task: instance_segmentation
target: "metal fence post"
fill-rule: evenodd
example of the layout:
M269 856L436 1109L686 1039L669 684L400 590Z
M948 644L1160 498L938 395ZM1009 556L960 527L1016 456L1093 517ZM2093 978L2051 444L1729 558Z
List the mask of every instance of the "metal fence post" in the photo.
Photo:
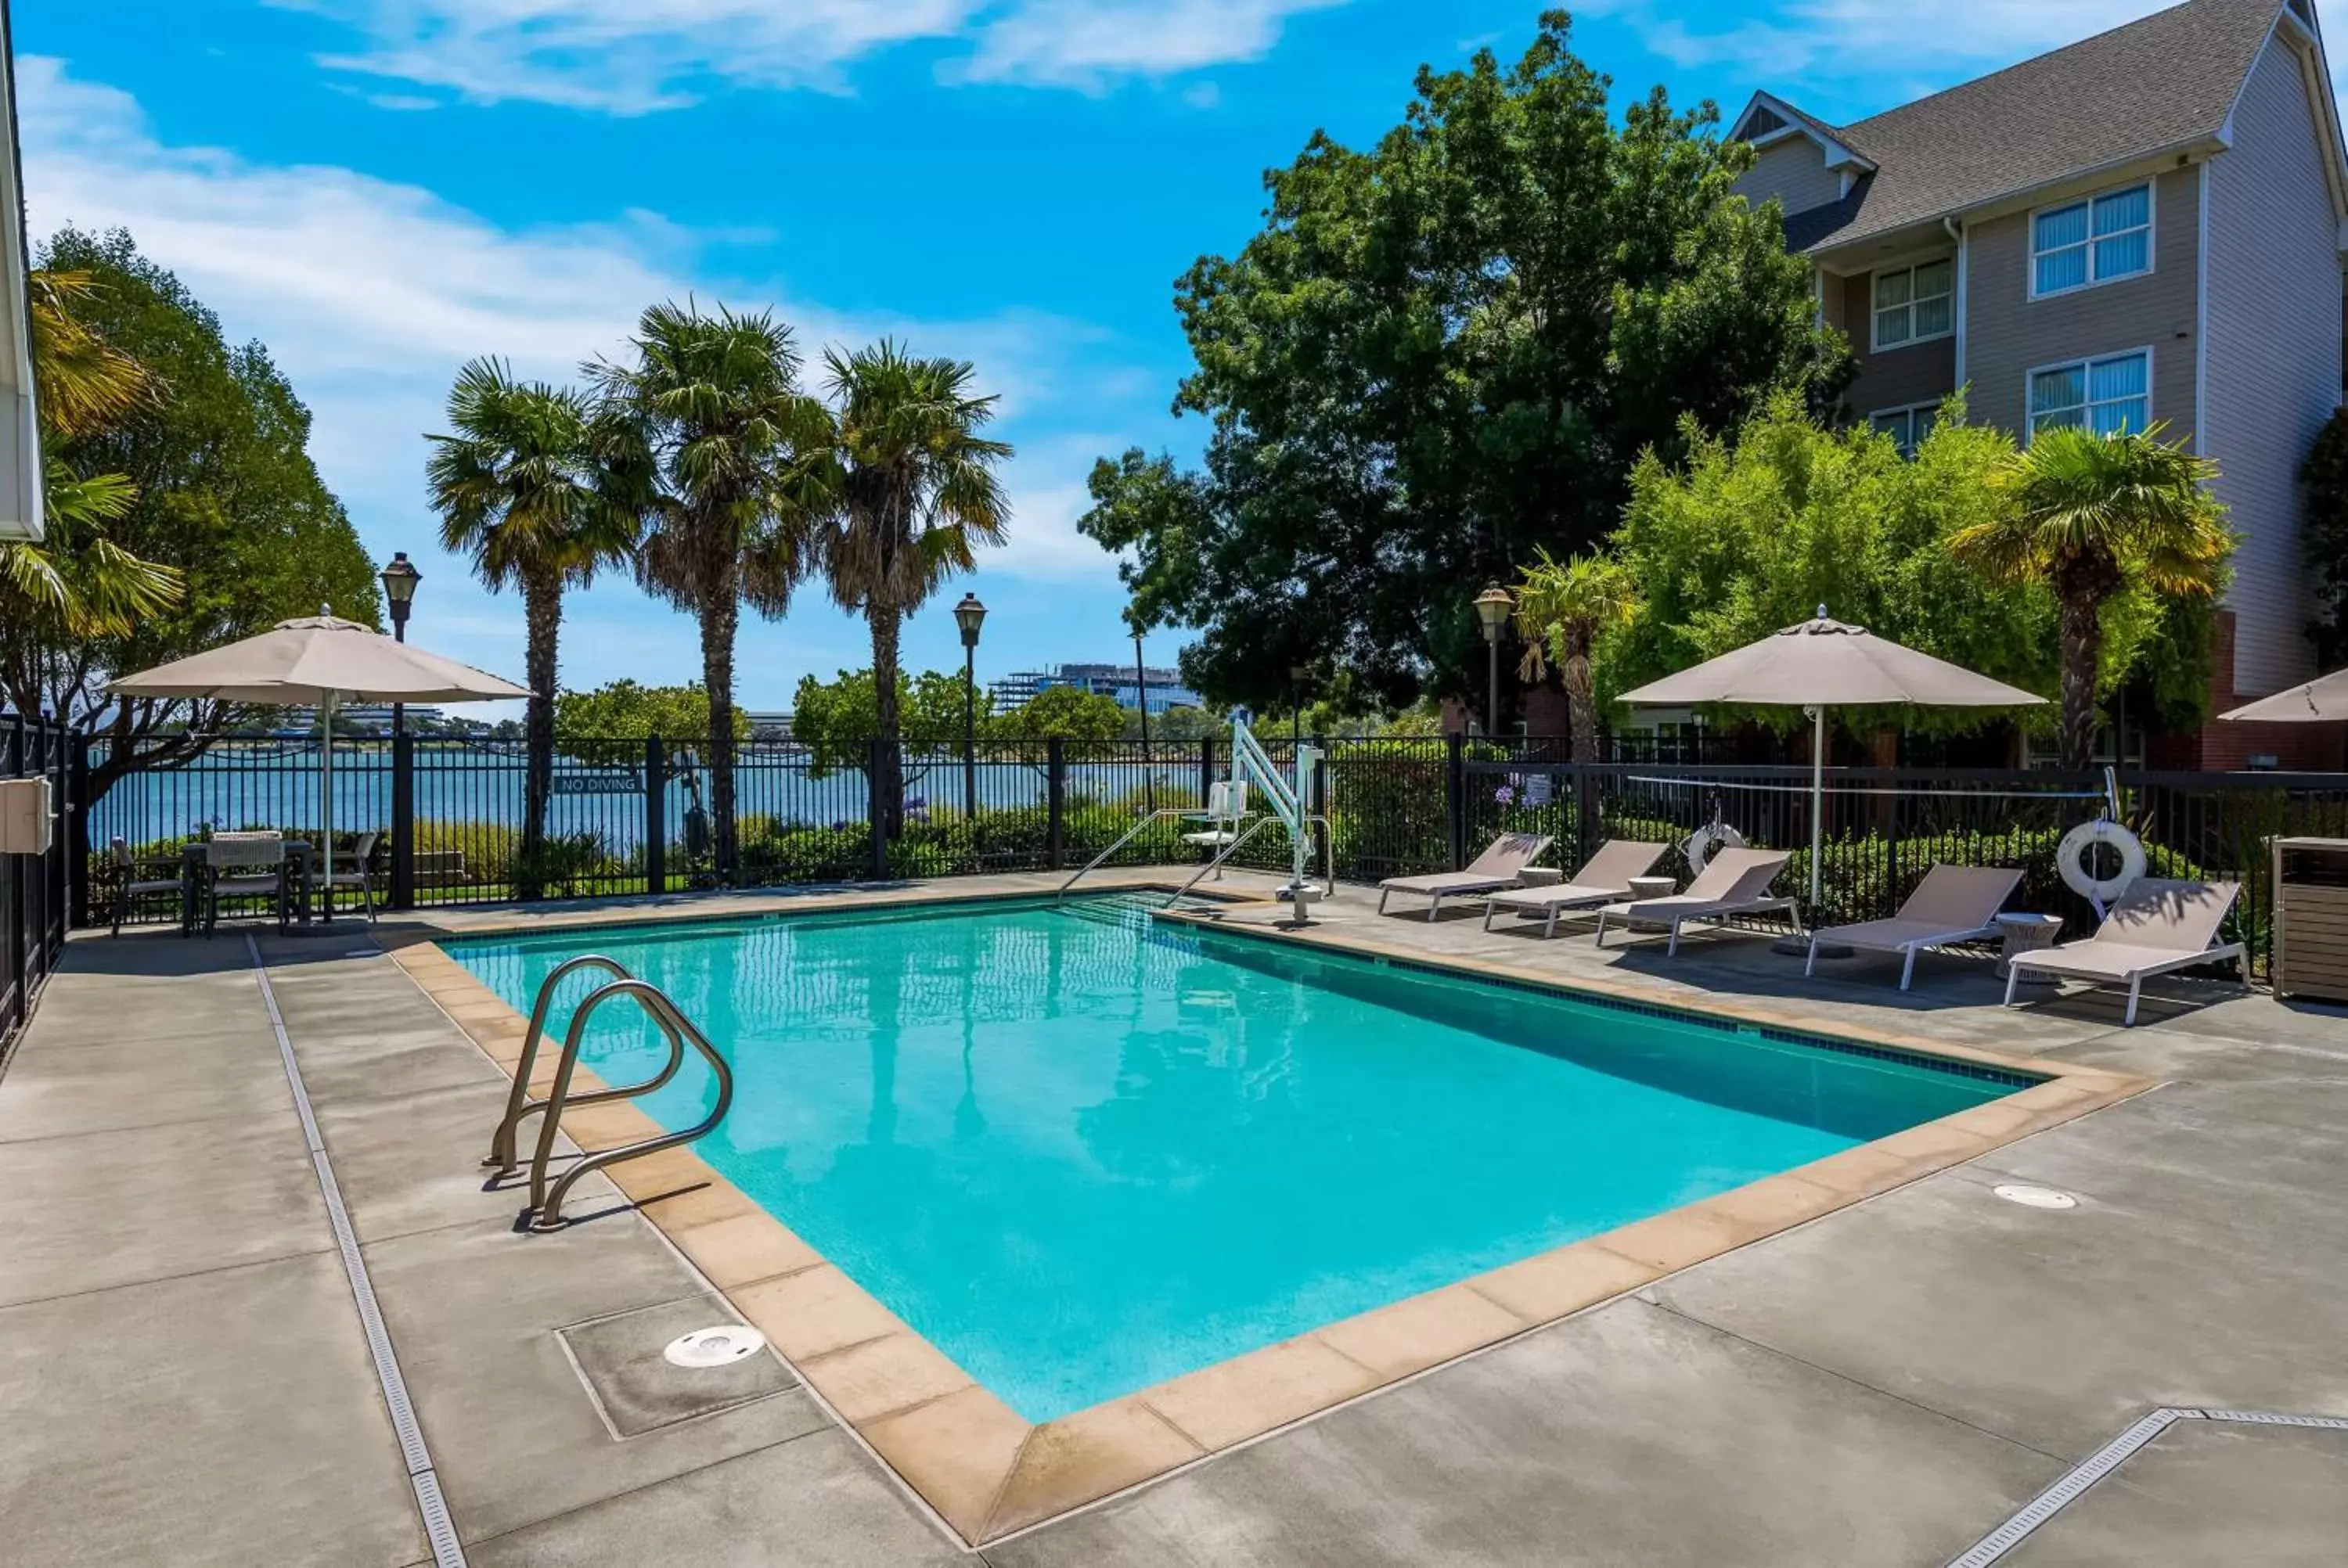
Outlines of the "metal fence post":
M1046 743L1047 813L1047 868L1056 871L1062 868L1065 845L1066 767L1064 739L1053 736Z
M646 737L644 763L644 863L648 894L659 897L666 892L665 846L666 841L665 803L668 780L664 742L657 735Z
M868 818L870 850L870 873L874 880L885 880L888 876L888 843L880 782L886 760L885 742L877 734L870 743L865 771L868 784Z
M1214 781L1214 736L1210 733L1201 737L1199 768L1200 804L1201 810L1205 809Z
M46 859L45 873L48 878L44 939L54 939L50 966L62 958L64 941L68 929L72 863L71 845L76 836L72 831L77 797L72 787L72 733L61 723L49 726L54 814L51 853Z
M415 902L415 735L403 730L393 736L392 755L389 902L394 910L412 909Z
M91 832L95 829L88 804L90 790L89 736L77 731L72 739L71 797L74 808L67 842L68 863L67 873L70 929L89 924L88 866Z
M1598 820L1598 796L1595 779L1589 766L1580 764L1571 764L1575 814L1576 869L1587 863L1600 840L1601 825Z
M1466 784L1465 755L1466 739L1463 733L1454 733L1447 736L1447 770L1446 774L1449 861L1451 869L1457 871L1464 868L1467 860Z

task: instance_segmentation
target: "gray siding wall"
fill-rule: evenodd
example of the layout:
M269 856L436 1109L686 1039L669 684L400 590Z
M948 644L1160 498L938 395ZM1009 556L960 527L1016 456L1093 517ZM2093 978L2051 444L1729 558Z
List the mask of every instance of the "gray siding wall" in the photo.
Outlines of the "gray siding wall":
M2210 161L2204 449L2222 468L2216 491L2230 508L2232 527L2245 537L2235 559L2235 691L2247 696L2266 694L2316 673L2303 629L2314 615L2302 551L2296 472L2318 430L2340 401L2342 380L2342 284L2333 209L2322 159L2322 128L2310 104L2297 50L2280 36L2271 39L2235 109L2233 147Z
M1796 135L1760 149L1755 166L1736 180L1733 189L1757 206L1773 196L1779 198L1785 212L1790 215L1837 200L1840 195L1840 175L1825 168L1823 150L1806 136Z
M2030 368L2077 357L2145 346L2153 349L2152 416L2169 423L2169 438L2190 438L2194 430L2199 253L2199 167L2162 172L2155 180L2154 271L2145 275L2036 301L2029 299L2028 212L1972 225L1969 231L1967 374L1971 418L2021 433L2025 426L2026 375Z
M1946 396L1955 386L1954 338L1947 337L1897 347L1870 354L1873 273L1827 282L1829 292L1840 295L1841 324L1857 355L1857 370L1844 400L1854 415L1861 418L1877 410L1912 405Z

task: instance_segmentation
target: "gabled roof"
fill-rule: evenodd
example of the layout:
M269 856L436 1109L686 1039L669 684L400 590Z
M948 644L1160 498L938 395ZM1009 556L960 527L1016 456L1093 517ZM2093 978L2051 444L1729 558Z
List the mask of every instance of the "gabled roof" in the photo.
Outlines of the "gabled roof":
M1771 98L1770 105L1820 139L1837 141L1874 165L1841 200L1787 219L1787 244L1796 251L1840 245L1962 211L2088 171L2218 139L2284 0L2189 0L2170 9L1848 126L1833 127Z

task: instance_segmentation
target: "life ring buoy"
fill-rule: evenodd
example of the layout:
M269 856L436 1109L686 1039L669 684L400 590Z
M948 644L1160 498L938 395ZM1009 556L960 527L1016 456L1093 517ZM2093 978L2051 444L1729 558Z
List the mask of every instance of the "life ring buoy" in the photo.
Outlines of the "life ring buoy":
M1686 842L1683 849L1693 875L1700 875L1715 850L1720 847L1746 847L1746 842L1737 829L1725 825L1715 825L1697 829Z
M2099 914L2118 899L2147 869L2147 859L2140 841L2128 828L2106 817L2075 826L2061 841L2056 851L2057 870L2066 886L2094 903ZM2120 856L2120 867L2116 876L2099 878L2089 874L2085 858L2097 845L2109 846Z

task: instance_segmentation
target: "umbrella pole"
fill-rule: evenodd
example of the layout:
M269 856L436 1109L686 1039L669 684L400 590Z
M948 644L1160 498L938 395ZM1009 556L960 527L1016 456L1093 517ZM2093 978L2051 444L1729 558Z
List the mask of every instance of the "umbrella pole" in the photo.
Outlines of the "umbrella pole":
M329 692L322 694L320 710L324 736L321 783L321 841L318 847L323 876L323 920L331 925L334 889L332 872L332 853L334 781L334 719L335 693Z
M1814 720L1811 815L1812 839L1810 866L1809 896L1814 919L1820 899L1822 885L1823 814L1823 766L1826 740L1826 710L1822 704L1807 710Z

